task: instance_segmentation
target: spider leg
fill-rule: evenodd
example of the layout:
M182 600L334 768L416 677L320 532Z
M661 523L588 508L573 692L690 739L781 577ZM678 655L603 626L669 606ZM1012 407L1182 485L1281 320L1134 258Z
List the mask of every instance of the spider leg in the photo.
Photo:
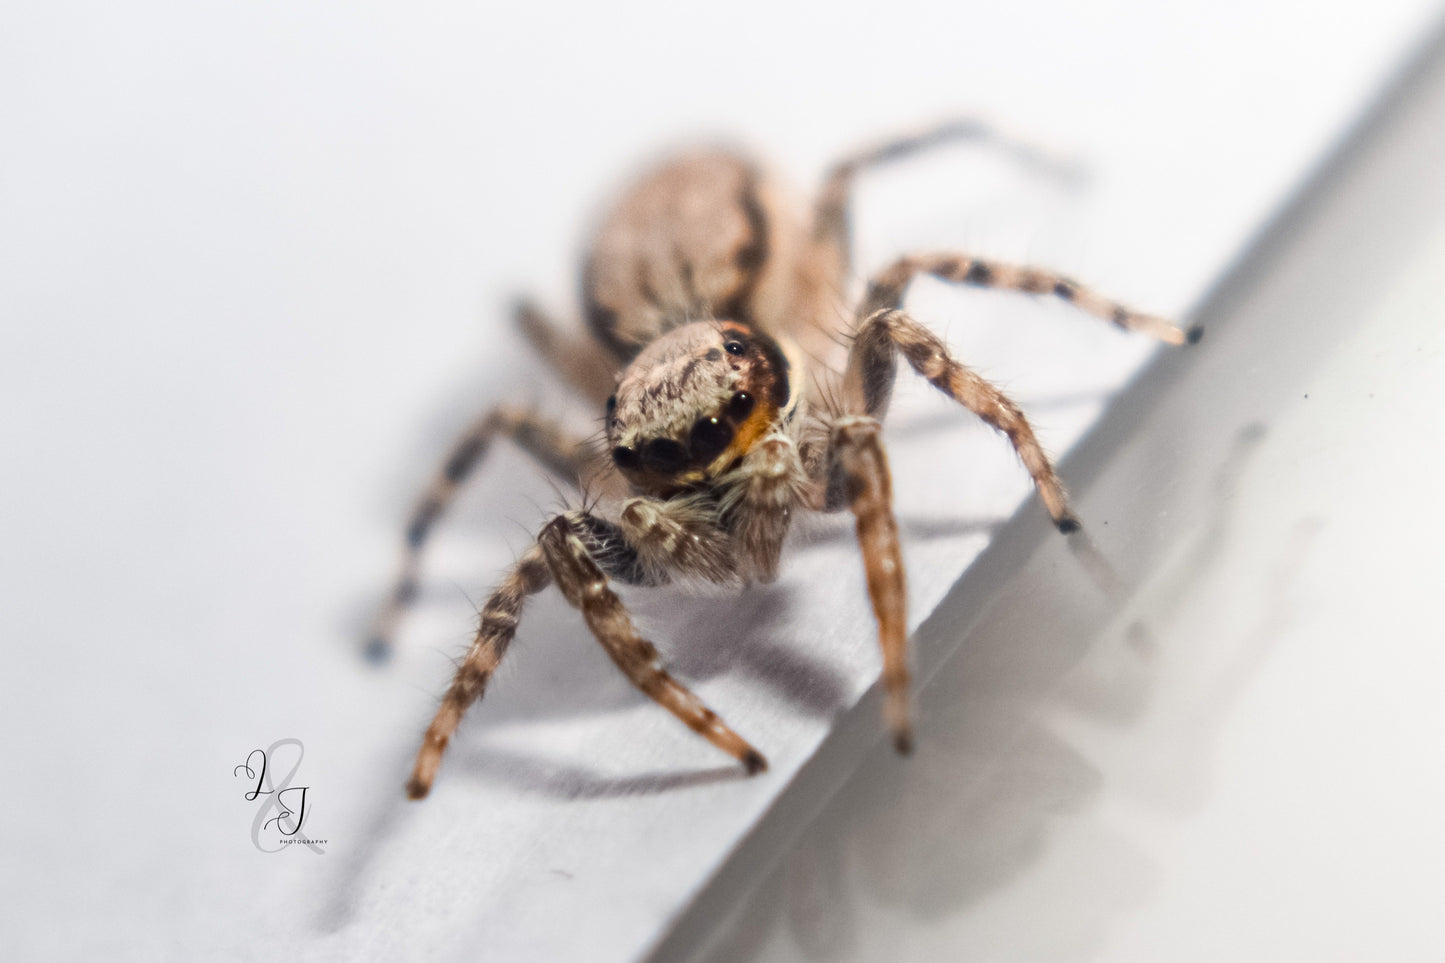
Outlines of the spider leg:
M415 598L421 557L430 532L497 435L508 436L550 470L576 484L594 456L584 440L578 439L553 421L532 412L501 405L473 423L455 443L450 454L414 510L406 530L406 542L401 567L386 601L372 624L365 650L368 660L381 663L390 657L394 634L402 614Z
M520 300L514 307L515 319L523 334L534 348L563 378L572 387L599 409L614 389L617 361L599 342L585 334L566 331L528 300Z
M750 774L766 769L765 759L665 670L655 647L637 634L623 605L609 586L608 575L630 584L654 584L620 527L582 510L557 516L543 527L537 541L522 556L483 607L476 635L425 735L406 789L412 800L427 796L446 748L466 709L480 698L515 635L525 598L555 583L569 603L580 610L598 642L634 685L722 750L742 762Z
M1079 523L1070 510L1065 489L1020 408L996 387L952 358L943 340L901 310L885 309L870 315L858 331L845 373L844 390L848 409L879 418L886 409L896 373L896 355L900 350L913 368L930 383L1007 436L1031 476L1050 515L1061 532L1077 531Z
M956 118L949 121L863 149L835 163L829 172L814 206L813 237L815 242L833 250L840 268L845 271L851 262L850 213L854 180L860 172L946 144L969 141L981 142L1001 149L1022 164L1070 176L1076 173L1071 164L1052 156L1042 148L1006 134L975 118Z
M929 274L942 280L994 289L1018 291L1033 294L1050 294L1074 305L1081 310L1130 331L1140 332L1170 344L1195 343L1202 336L1202 329L1197 326L1186 330L1166 319L1137 312L1109 299L1061 274L1043 269L997 263L954 253L933 253L900 258L870 280L867 292L856 316L860 321L884 309L900 308L908 285L918 274Z
M912 738L910 707L905 575L892 503L891 482L886 455L881 443L879 422L871 416L851 415L838 419L831 427L828 467L830 488L841 493L856 519L857 536L864 563L867 588L878 624L885 692L885 716L899 753L911 752Z
M420 799L428 794L448 743L466 709L480 697L515 635L525 598L545 588L553 580L539 545L532 545L522 556L483 607L477 631L432 722L427 730L406 788L409 798Z
M622 602L611 589L607 577L588 542L596 545L598 526L607 524L586 513L576 512L557 517L542 529L538 541L558 587L566 599L581 612L590 630L609 656L635 686L713 744L742 763L750 775L766 769L766 759L725 724L713 711L667 672L655 647L638 634Z

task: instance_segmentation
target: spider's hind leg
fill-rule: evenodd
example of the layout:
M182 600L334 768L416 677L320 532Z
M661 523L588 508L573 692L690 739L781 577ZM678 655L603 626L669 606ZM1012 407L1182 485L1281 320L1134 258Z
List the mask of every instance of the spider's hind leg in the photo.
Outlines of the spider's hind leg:
M1035 168L1060 176L1075 177L1077 166L1055 156L1045 149L999 130L977 118L960 117L862 149L836 162L830 170L815 202L813 217L813 238L815 243L832 252L840 271L845 273L851 263L851 211L853 186L857 176L876 167L952 143L974 142L998 149L1025 167Z

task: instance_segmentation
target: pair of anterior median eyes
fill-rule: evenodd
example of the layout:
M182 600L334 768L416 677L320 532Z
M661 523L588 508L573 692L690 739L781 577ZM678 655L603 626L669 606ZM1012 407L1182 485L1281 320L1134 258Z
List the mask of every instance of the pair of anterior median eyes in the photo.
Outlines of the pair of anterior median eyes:
M733 395L717 416L701 416L690 429L686 446L670 438L659 438L642 441L637 447L617 446L612 451L613 461L624 471L648 470L660 474L674 474L690 466L706 465L728 448L734 438L739 424L746 420L756 405L752 395L740 391ZM615 406L615 398L608 401L609 414Z

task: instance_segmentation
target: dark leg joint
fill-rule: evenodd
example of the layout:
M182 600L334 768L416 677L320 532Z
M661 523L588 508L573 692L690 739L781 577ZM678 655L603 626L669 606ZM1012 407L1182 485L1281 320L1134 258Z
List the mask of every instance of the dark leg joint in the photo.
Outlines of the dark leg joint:
M765 758L755 750L750 749L743 755L742 762L748 775L755 775L766 770L768 767Z
M479 438L469 438L454 451L444 467L444 474L448 481L455 483L461 481L469 471L474 462L483 449L485 442Z
M1067 535L1072 534L1081 530L1081 524L1078 519L1071 515L1056 520L1055 523L1059 531L1063 534Z
M1204 332L1203 326L1196 324L1188 329L1186 333L1186 342L1191 345L1196 344L1202 339Z
M406 538L407 544L413 549L417 548L424 542L430 527L440 513L440 506L435 500L427 500L418 510L408 528Z

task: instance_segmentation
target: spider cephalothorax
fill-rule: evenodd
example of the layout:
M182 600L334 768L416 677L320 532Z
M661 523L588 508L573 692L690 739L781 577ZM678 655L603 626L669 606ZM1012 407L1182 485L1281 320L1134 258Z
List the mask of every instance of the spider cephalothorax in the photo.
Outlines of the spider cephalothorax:
M628 365L607 405L607 440L613 462L639 490L662 496L707 482L737 463L794 408L787 358L775 339L742 323L703 321L673 329L648 346Z
M867 591L878 625L887 722L900 752L911 746L904 573L880 428L900 354L920 376L1004 434L1017 451L1059 529L1077 528L1064 489L1021 411L997 388L952 358L945 343L901 309L909 282L922 273L956 283L1054 296L1120 327L1178 344L1198 336L1160 318L1139 314L1056 273L942 252L901 257L875 274L851 311L838 303L851 278L848 199L857 172L946 140L988 135L979 125L960 121L883 145L839 162L819 193L811 219L797 216L753 162L719 149L677 158L638 182L602 223L587 260L582 301L592 336L566 335L528 304L518 311L523 331L580 394L605 408L606 470L630 489L621 500L549 519L483 607L476 634L425 736L408 788L413 799L426 795L463 712L482 692L514 637L525 598L554 583L620 669L638 688L753 773L766 767L763 756L667 672L655 647L639 635L611 583L654 585L677 580L736 585L773 578L791 521L798 510L849 511L854 514ZM401 577L378 619L368 652L384 657L400 613L414 594L420 552L431 527L495 436L506 434L557 473L579 485L598 465L586 443L537 413L500 406L479 420L461 439L412 517Z

